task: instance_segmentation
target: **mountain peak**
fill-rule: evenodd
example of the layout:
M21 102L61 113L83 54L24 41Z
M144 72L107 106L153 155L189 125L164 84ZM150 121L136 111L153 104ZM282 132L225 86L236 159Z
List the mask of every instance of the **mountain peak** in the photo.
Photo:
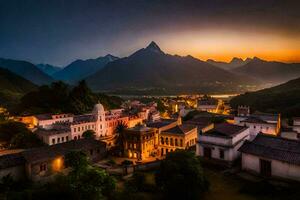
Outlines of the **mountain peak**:
M109 61L113 61L118 59L119 58L110 54L105 55L104 57L109 59Z
M148 50L159 53L163 53L163 52L157 44L153 41L145 48Z
M244 62L243 59L237 57L233 57L231 61L229 62L232 63L240 63Z

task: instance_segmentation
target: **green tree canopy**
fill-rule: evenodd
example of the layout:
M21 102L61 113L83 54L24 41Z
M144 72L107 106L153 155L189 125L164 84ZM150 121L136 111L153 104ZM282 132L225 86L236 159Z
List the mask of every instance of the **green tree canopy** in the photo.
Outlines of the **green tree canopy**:
M188 200L193 199L197 199L204 192L208 190L209 184L205 177L199 161L194 155L193 153L179 150L168 154L165 159L161 163L160 169L156 175L156 182L157 186L161 189L168 199L184 199Z
M95 131L91 130L85 130L87 131L83 132L82 137L87 138L95 138L96 136L96 135Z
M26 126L26 125L20 122L10 121L6 121L1 123L0 124L0 140L6 142L8 147L11 148L31 148L41 146L43 145L43 142L38 138L36 134L32 133Z
M68 112L76 114L80 114L84 113L89 112L93 109L94 104L98 103L99 101L103 104L105 108L110 109L117 108L121 105L123 101L121 98L113 96L108 96L104 94L98 94L91 91L87 85L85 81L80 81L76 87L72 87L60 81L52 83L50 86L40 86L37 91L30 92L23 96L20 103L14 111L15 113L20 114L29 114L52 113L64 113Z

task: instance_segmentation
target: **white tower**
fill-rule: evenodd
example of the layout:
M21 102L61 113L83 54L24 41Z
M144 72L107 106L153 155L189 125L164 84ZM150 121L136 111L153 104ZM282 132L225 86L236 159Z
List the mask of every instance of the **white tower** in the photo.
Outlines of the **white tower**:
M97 137L102 137L107 135L106 121L105 118L105 111L103 105L100 103L96 104L95 104L93 111L93 114L96 120L96 133Z

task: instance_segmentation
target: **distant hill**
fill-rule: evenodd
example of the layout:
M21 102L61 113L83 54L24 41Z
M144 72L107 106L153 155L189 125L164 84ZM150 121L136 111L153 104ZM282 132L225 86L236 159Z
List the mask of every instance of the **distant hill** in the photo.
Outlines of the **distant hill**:
M93 74L97 71L102 69L106 64L110 62L118 59L118 58L109 54L108 55L94 59L82 60L77 60L73 62L60 71L57 71L59 72L53 74L53 77L58 80L62 80L71 83L73 83L86 78L88 76Z
M48 75L41 71L38 67L31 63L30 62L17 60L7 59L0 58L0 66L3 68L5 68L14 73L19 75L28 80L38 85L48 84L54 80Z
M122 58L107 64L103 69L86 78L87 82L92 89L99 91L128 91L138 90L147 93L147 91L164 90L169 92L214 91L218 90L221 91L233 89L233 87L244 81L242 78L228 71L221 69L210 64L190 56L183 57L166 54L161 50L155 42L151 42L147 47L137 51L128 57Z
M291 64L272 61L272 62L265 61L256 57L253 59L248 63L240 67L236 68L235 67L232 71L237 73L240 74L249 76L254 77L261 80L265 83L270 83L277 84L281 83L300 77L300 63L291 63Z
M37 64L36 66L45 73L51 76L55 73L63 69L60 67L55 66L48 64Z
M235 68L240 67L246 64L251 61L251 58L246 58L248 59L244 60L240 58L234 57L229 63L225 62L217 61L210 59L207 60L207 62L213 65L221 68L227 70L231 70Z
M4 69L0 67L0 105L7 105L13 103L17 103L13 101L15 101L23 95L28 92L33 90L37 88L37 86L31 82L12 72L6 69Z
M233 98L230 103L233 108L237 108L238 105L246 105L250 106L252 110L265 112L280 113L286 116L300 116L300 78L298 78L277 86L262 90L254 92L248 93L243 94Z

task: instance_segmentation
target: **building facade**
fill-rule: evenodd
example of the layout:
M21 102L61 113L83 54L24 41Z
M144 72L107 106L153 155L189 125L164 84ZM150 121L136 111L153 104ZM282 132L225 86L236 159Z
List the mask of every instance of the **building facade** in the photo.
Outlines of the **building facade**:
M300 141L296 140L292 140L275 136L268 135L264 134L259 134L253 141L249 141L245 142L239 150L242 154L242 169L251 173L258 174L265 177L273 177L278 178L289 179L293 180L300 181Z
M219 124L215 124L213 128L205 132L200 133L198 137L198 141L196 151L196 155L209 159L217 160L226 162L227 164L231 164L240 156L240 152L238 150L244 141L248 140L250 136L249 129L248 127L244 127L226 123Z

